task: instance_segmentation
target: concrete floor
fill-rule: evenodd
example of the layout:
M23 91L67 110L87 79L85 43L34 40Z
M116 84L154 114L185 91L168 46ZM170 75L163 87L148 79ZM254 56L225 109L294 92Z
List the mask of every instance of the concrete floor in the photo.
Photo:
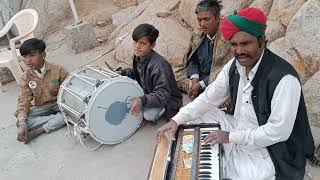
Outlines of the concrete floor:
M16 134L15 119L13 115L16 106L17 98L19 91L17 84L14 82L5 86L8 92L0 93L0 112L1 116L0 131L0 180L19 180L17 179L49 180L143 180L147 178L149 169L152 161L155 144L155 135L158 128L165 123L164 121L154 124L149 124L139 129L133 136L123 143L113 146L105 145L95 151L86 151L74 138L67 134L67 128L61 129L52 133L43 135L33 141L27 145L22 144L16 141ZM48 60L64 65L71 70L76 68L89 61L108 49L108 45L98 47L90 51L81 54L75 55L68 51L60 41L55 41L58 42L49 44ZM313 180L320 180L320 175L319 168L312 168L308 165L306 174L310 174ZM313 132L316 142L320 143L320 128L313 127ZM96 144L90 138L87 143L92 146ZM54 37L59 39L59 35Z
M4 94L0 94L1 104L0 112L1 116L0 135L0 180L7 180L27 179L44 180L106 180L104 179L115 180L146 179L153 156L155 145L155 134L157 130L163 123L163 121L156 125L150 123L138 130L133 136L123 143L118 145L112 146L105 145L94 151L86 151L74 138L67 134L67 127L49 134L42 135L27 145L22 144L16 141L16 133L15 120L12 115L15 109L18 90L16 83L11 83L7 88L8 92ZM91 139L87 145L94 146L94 143Z

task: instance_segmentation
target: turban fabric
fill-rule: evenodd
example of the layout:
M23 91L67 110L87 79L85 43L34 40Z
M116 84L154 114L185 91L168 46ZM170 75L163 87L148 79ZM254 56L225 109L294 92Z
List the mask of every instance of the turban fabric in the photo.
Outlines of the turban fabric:
M233 36L235 34L240 31L243 31L248 33L254 36L259 37L265 34L266 25L267 17L263 11L257 8L251 8L246 8L242 10L238 11L240 12L235 11L234 14L223 18L220 28L221 32L222 35L225 40L230 40Z

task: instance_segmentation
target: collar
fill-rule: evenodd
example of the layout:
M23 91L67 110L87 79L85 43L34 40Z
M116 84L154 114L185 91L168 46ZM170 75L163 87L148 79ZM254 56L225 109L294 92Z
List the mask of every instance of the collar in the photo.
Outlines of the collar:
M44 70L45 72L46 66L46 64L45 61L43 65L41 69L40 67L41 74L43 74ZM40 74L37 70L33 70L36 74Z
M134 61L137 63L146 64L151 58L154 53L154 50L150 50L152 51L144 57L143 61L140 60L142 59L138 58L140 57L134 56Z
M40 70L41 70L41 74L37 71L36 70L28 69L30 74L37 77L42 79L46 73L46 72L52 68L52 64L50 63L45 61L44 65L43 66Z
M209 34L206 34L206 37L213 43L215 39L216 35L216 34L211 38Z

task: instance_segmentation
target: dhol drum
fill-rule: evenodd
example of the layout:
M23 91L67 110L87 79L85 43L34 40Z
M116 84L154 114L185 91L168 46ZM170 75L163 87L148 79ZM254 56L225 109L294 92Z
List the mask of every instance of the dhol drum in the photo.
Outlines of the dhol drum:
M142 120L142 112L138 117L133 116L129 113L131 105L129 101L130 97L143 96L143 91L136 81L126 77L121 76L114 72L101 67L86 66L71 73L61 85L58 96L58 104L60 109L65 116L68 122L73 124L85 133L89 133L91 137L102 144L116 144L122 142L131 136L139 126Z

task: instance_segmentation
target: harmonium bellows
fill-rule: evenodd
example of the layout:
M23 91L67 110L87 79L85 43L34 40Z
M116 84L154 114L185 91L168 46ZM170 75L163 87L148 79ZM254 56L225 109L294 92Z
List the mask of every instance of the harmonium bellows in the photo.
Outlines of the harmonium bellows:
M204 144L204 139L211 131L220 130L219 124L195 124L191 125L180 126L176 134L176 141L170 141L167 134L161 138L157 145L152 165L149 172L149 180L222 180L222 159L221 157L222 153L220 144L212 145L208 144Z

